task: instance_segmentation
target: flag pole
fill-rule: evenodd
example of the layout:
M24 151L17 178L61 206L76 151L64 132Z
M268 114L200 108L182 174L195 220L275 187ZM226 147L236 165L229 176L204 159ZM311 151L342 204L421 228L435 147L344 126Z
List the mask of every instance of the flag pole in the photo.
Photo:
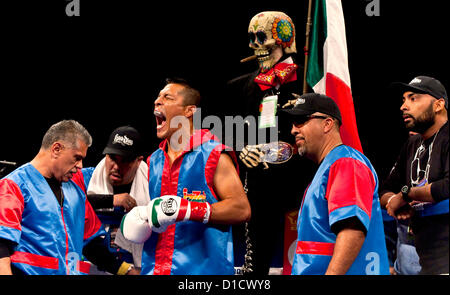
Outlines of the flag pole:
M303 88L303 94L307 93L307 89L308 89L306 77L307 77L308 64L309 50L310 29L312 24L311 17L312 4L312 0L309 0L308 8L308 12L306 26L306 31L305 35L306 37L304 50L305 58L304 67Z

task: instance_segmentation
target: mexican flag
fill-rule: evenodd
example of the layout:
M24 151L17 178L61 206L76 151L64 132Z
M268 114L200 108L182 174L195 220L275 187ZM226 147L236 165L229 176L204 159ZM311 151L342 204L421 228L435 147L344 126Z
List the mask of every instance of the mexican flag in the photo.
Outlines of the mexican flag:
M306 79L308 84L313 88L314 92L324 94L332 98L337 104L341 112L342 117L341 136L344 144L348 145L362 152L362 148L359 137L357 128L349 74L345 26L341 0L313 0L313 21L311 30L309 55Z

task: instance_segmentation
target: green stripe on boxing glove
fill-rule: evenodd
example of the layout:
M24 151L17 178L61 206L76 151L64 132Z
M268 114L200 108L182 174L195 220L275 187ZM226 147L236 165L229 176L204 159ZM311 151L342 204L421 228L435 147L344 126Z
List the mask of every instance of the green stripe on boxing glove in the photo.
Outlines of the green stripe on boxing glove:
M122 233L126 239L132 242L141 244L145 242L151 235L152 231L151 225L148 221L147 206L136 206L128 213L123 217L121 222L120 229Z
M165 195L151 201L147 207L147 212L151 226L153 231L160 233L165 231L169 225L173 224L180 221L196 221L204 223L208 223L210 216L210 204L206 202L195 202L184 199L177 196L169 195Z

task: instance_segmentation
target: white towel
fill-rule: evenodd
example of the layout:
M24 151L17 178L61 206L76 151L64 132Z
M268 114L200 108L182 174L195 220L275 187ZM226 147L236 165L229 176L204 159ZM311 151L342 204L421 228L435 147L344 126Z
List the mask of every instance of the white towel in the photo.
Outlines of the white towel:
M142 160L138 168L130 190L130 196L134 198L138 206L146 206L150 201L148 186L148 165ZM103 158L96 167L93 173L88 187L87 194L113 194L113 188L108 179L108 175L105 169L105 158ZM143 244L137 244L131 242L125 238L119 229L116 234L115 240L115 244L131 253L133 255L134 265L137 267L141 267L142 252Z

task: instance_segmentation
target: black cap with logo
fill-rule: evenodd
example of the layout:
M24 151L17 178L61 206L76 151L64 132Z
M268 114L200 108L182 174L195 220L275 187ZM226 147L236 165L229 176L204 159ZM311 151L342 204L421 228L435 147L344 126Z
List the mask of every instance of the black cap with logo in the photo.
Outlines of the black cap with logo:
M103 154L109 154L118 155L129 158L137 157L142 154L141 137L138 131L134 128L130 126L124 126L116 128L110 135L107 145L103 151Z
M314 93L308 93L300 96L292 109L284 109L280 110L292 116L293 117L304 118L316 112L326 114L337 119L342 125L342 119L340 111L337 105L332 98L322 94Z
M428 94L438 99L443 98L445 101L445 108L448 109L448 99L445 87L443 86L441 82L434 78L426 76L417 76L412 80L408 84L400 82L395 82L391 84L391 88L398 91L404 92L409 91L416 93L421 93Z

